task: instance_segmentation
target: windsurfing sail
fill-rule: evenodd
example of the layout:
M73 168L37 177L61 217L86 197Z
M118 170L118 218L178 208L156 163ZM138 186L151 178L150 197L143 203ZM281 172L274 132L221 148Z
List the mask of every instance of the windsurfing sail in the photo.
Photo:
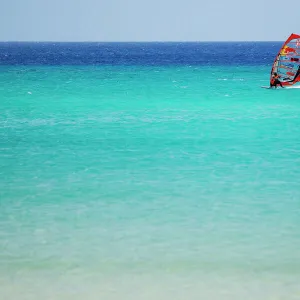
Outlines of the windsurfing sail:
M291 34L289 38L285 42L281 48L275 59L271 70L270 81L271 83L273 74L276 73L280 76L280 80L283 86L287 86L292 85L300 81L300 35L295 34Z

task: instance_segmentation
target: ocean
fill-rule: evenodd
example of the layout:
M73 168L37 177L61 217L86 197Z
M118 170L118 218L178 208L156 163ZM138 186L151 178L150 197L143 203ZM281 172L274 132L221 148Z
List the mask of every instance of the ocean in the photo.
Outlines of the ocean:
M0 299L11 300L80 300L130 300L295 300L300 298L300 89L267 90L259 87L269 84L270 68L282 42L249 42L175 43L0 43Z

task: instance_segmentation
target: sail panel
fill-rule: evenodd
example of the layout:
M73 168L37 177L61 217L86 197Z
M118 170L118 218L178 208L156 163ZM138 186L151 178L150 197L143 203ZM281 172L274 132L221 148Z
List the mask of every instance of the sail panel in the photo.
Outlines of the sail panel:
M280 80L284 86L292 85L300 81L300 35L295 34L291 34L289 38L285 42L281 48L274 61L271 71L270 81L271 83L272 75L276 72L280 76Z

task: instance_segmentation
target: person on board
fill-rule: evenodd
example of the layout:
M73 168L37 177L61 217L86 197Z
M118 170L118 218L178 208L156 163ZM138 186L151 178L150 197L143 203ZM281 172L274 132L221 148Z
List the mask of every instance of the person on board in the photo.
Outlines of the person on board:
M272 88L274 86L276 89L278 84L279 85L280 85L282 89L283 87L281 81L279 80L280 76L281 75L278 75L275 71L274 74L272 76L270 83L270 88Z

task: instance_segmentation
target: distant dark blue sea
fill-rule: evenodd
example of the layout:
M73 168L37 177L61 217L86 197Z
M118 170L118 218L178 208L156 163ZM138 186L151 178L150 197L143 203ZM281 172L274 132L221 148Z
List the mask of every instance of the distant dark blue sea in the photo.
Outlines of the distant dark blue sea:
M181 43L177 42L169 43L64 43L18 43L2 42L0 45L0 64L5 65L151 65L156 66L179 65L207 66L230 65L250 66L255 65L271 65L282 43L280 42L212 42L208 43L202 42L196 43L192 42L188 43Z

